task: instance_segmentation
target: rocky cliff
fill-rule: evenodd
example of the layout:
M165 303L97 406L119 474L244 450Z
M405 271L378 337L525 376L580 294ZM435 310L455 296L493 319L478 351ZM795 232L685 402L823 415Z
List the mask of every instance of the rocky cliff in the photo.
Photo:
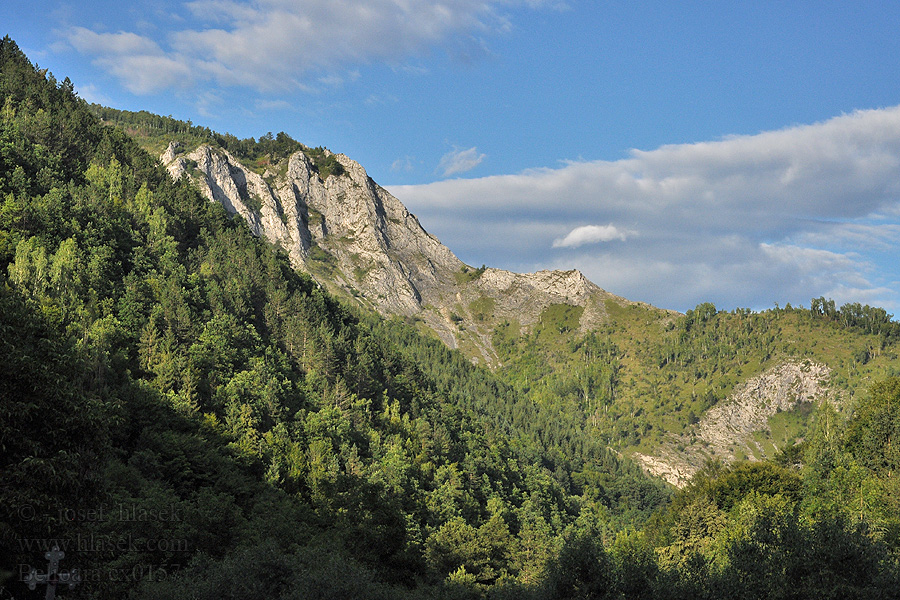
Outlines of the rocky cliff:
M463 263L424 228L399 200L375 183L360 164L341 154L324 153L342 166L341 174L322 175L309 155L302 150L258 173L248 168L226 150L205 145L189 150L173 142L160 157L173 177L189 176L210 200L221 203L231 214L239 214L255 233L286 249L295 267L305 271L332 291L389 315L418 318L451 347L463 349L474 361L494 365L497 361L489 337L497 320L514 318L524 329L536 323L545 309L554 304L585 306L580 325L586 330L605 318L605 301L631 304L591 283L578 271L546 271L524 274L489 268L476 269Z
M827 366L809 361L787 360L744 382L728 397L709 409L691 431L681 436L671 436L668 443L658 448L655 456L639 453L634 454L648 472L660 476L678 487L685 485L707 459L720 459L729 463L737 458L758 459L769 457L780 448L772 440L773 418L783 415L787 418L794 412L810 410L813 406L829 397L827 382L831 372Z
M399 201L374 183L359 164L342 155L335 157L345 170L342 175L322 178L307 155L300 151L261 174L252 171L225 150L204 145L188 153L178 154L178 146L171 145L161 158L173 177L190 176L210 200L221 203L229 212L241 214L255 234L263 236L286 250L297 268L307 271L323 283L368 300L385 313L412 315L421 310L423 290L438 287L452 273L463 265L450 251L429 235Z

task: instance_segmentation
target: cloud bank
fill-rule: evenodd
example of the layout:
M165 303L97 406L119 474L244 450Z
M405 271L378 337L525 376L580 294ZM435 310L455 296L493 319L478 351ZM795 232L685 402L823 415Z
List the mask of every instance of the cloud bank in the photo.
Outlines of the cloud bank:
M309 88L309 74L326 73L333 79L342 69L378 60L398 61L430 51L455 39L477 40L479 36L509 28L509 23L503 11L519 6L533 8L558 5L548 0L456 0L452 2L417 0L195 0L184 5L201 27L183 29L169 34L166 39L157 40L130 32L98 32L78 26L65 31L64 37L76 51L94 57L94 63L119 79L132 93L145 94L208 82L248 88L265 93Z
M631 151L628 157L617 161L571 162L560 168L531 170L519 174L389 188L418 215L425 226L468 261L522 270L578 267L602 287L628 297L683 310L703 301L713 301L723 308L742 306L762 308L787 302L808 304L810 297L829 296L839 302L858 301L899 309L898 243L900 239L900 107L854 112L820 123L710 142L666 146L650 151ZM611 224L583 226L584 222Z

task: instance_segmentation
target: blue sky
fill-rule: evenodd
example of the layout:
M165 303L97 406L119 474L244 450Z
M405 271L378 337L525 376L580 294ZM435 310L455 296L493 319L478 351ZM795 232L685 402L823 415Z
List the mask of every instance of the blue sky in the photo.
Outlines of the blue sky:
M724 308L803 304L822 294L842 302L860 301L900 311L900 109L900 2L608 2L569 0L192 0L58 2L8 0L0 5L0 22L35 63L73 81L83 98L120 108L169 114L243 137L283 130L310 146L323 145L354 158L421 218L422 224L468 263L528 271L544 268L579 268L601 287L629 298L683 311L706 300Z

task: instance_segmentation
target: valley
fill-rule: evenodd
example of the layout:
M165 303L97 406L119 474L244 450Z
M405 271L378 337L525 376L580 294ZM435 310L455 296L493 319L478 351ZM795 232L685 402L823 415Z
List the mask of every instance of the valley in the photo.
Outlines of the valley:
M892 598L900 587L900 325L885 309L815 297L806 307L721 310L706 302L682 314L611 294L576 270L518 273L464 264L349 157L299 143L283 133L246 139L144 111L134 113L89 104L4 37L0 42L0 401L0 583L4 595L27 598L56 546L65 553L62 568L82 574L66 598L161 600L244 598L502 599Z

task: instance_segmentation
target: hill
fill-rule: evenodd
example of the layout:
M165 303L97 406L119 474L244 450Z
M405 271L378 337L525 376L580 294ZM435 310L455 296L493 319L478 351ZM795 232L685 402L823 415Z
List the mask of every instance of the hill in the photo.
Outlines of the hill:
M786 308L754 313L740 309L725 313L706 303L683 315L621 298L598 287L575 270L519 274L488 267L467 266L429 234L399 201L369 178L362 166L346 156L302 145L283 133L245 141L165 118L152 128L144 125L152 116L93 107L106 120L126 127L151 152L162 148L161 161L175 179L185 176L210 200L243 217L253 232L288 251L294 267L309 274L338 297L386 316L399 316L493 371L544 416L529 421L537 436L561 439L576 431L575 439L597 439L675 485L683 485L710 459L734 460L770 458L806 437L814 407L827 399L842 406L852 399L853 389L900 369L890 316L880 309L850 305L837 309L824 298L815 300L817 309Z
M287 252L255 235L249 223L206 199L188 180L175 181L120 128L103 126L71 87L31 65L12 40L4 37L0 44L0 377L0 573L4 594L29 598L28 574L46 570L45 553L56 545L66 553L59 568L82 575L70 598L430 598L889 598L900 588L896 436L900 425L900 379L889 376L897 326L882 310L817 302L811 309L724 313L704 305L680 318L637 304L606 303L606 330L579 331L585 307L550 303L530 327L498 322L490 339L505 366L489 372L398 318L390 320L339 301L308 275L296 271ZM763 462L709 463L675 496L606 449L607 441L622 448L653 436L634 425L644 404L663 400L639 391L666 383L683 398L753 372L766 374L754 389L791 390L793 373L817 373L819 356L833 362L831 381L848 389L843 414L823 404L804 443ZM794 367L769 371L769 362L803 352ZM621 387L622 373L638 374L649 364L645 378ZM632 408L631 421L606 416Z
M504 383L401 322L355 313L291 265L289 256L184 181L176 182L120 129L103 126L71 89L31 65L10 39L0 42L0 159L0 321L2 361L0 431L0 539L4 584L15 595L26 595L24 577L56 543L66 552L66 566L81 569L85 584L70 597L183 597L192 585L202 597L293 596L314 588L331 597L416 597L496 587L537 592L546 581L556 555L573 531L603 529L646 518L669 494L599 444L585 444L577 454L565 453L520 425L528 417L514 411L519 399Z

